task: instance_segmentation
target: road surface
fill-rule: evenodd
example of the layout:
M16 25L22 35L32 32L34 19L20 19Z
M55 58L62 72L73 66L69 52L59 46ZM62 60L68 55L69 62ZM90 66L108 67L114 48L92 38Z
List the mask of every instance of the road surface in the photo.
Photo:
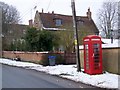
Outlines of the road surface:
M15 67L4 65L2 65L2 88L96 88L94 87L80 83L75 82L70 80L64 79L57 76L53 76L42 72L40 72L33 70L29 70L22 68ZM97 90L99 89L98 87Z

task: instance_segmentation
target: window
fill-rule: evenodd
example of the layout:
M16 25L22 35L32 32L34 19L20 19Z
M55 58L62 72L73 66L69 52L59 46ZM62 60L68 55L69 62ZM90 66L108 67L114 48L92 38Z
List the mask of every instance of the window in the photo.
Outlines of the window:
M56 19L55 22L56 26L61 26L62 24L62 20L60 19Z
M26 30L23 30L23 34L26 34Z

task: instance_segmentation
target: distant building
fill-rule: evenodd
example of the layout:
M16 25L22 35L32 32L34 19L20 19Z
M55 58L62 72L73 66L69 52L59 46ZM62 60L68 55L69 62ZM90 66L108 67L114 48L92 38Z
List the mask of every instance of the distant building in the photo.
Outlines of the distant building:
M2 40L3 50L6 50L10 47L11 43L15 43L15 41L17 41L24 37L25 33L27 29L28 25L16 24L10 24L8 25L4 25L8 28L6 29L8 30L4 31L5 29L2 30Z
M29 21L29 25L31 26L33 26L37 28L39 30L52 30L50 31L65 30L69 29L73 30L73 20L72 16L69 15L55 14L54 11L52 13L48 12L49 13L44 13L43 9L42 12L38 12L37 10L35 16L34 20L33 25L32 24L31 25L32 21ZM98 36L99 32L99 31L94 22L92 19L92 15L91 17L92 14L90 10L90 8L89 8L86 16L77 16L77 22L78 30L82 32L80 33L86 32L90 35L93 34L97 34Z

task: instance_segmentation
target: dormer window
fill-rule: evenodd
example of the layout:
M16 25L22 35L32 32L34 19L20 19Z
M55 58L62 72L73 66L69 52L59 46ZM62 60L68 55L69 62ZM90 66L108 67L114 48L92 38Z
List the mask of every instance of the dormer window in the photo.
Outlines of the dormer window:
M62 20L60 19L56 19L55 22L56 27L57 26L61 26L62 24Z

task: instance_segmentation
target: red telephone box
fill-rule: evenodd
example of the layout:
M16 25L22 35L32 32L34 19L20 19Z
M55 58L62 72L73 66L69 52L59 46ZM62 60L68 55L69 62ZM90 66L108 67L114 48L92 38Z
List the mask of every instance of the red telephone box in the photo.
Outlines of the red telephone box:
M97 74L102 74L102 47L101 49L102 42L100 37L95 35L90 35L84 38L84 72L90 74L90 75Z

